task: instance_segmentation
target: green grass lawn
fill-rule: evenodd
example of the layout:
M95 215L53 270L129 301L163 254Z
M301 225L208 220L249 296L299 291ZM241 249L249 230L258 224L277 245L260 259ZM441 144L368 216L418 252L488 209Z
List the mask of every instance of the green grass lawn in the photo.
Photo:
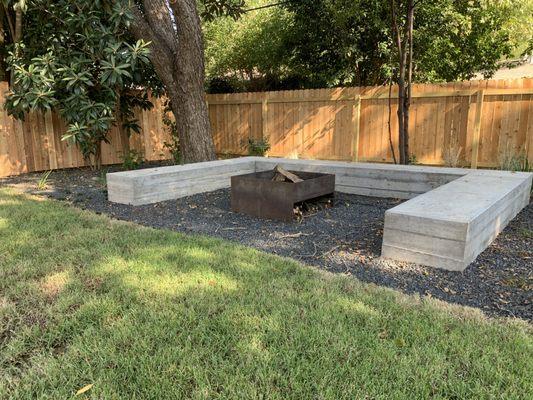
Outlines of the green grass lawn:
M112 220L56 202L40 200L0 189L0 398L69 398L88 383L94 385L80 397L104 399L114 398L273 399L330 399L525 398L533 392L533 345L531 325L524 322L484 318L480 312L362 284L352 278L322 273L292 261L215 239L154 230Z

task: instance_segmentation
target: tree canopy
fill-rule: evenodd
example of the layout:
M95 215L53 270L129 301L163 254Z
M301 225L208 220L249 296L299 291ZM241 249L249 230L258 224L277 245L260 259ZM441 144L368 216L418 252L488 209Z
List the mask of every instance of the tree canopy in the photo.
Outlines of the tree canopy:
M28 2L24 18L22 41L13 47L8 59L14 83L6 104L8 111L20 119L26 112L33 109L45 110L53 108L59 112L68 124L68 130L64 138L69 139L78 145L85 157L95 156L94 162L98 163L100 141L105 141L112 125L116 123L127 132L140 130L133 116L133 105L149 108L151 104L147 96L147 89L158 84L153 74L148 59L148 44L141 40L135 41L127 31L132 17L126 2L111 2L95 0L85 0L73 2L66 0L33 0Z
M184 161L201 161L215 158L204 96L204 59L200 15L207 21L224 14L237 19L244 6L244 0L203 0L199 3L195 0L102 0L0 0L0 37L2 48L0 72L5 72L5 59L10 68L11 90L6 105L8 112L18 118L23 118L26 112L37 109L44 110L53 108L63 116L69 128L63 139L70 139L79 146L84 156L99 162L100 143L106 140L112 125L117 125L122 136L124 158L129 153L128 138L130 132L139 130L133 111L135 105L146 109L152 106L147 95L148 90L165 91L178 126L180 147ZM5 26L9 28L6 35Z
M392 42L390 0L287 0L278 6L245 13L238 22L225 18L203 24L206 37L207 72L213 91L222 83L231 84L236 90L322 87L346 85L377 85L385 83L395 72L394 49ZM529 26L528 5L519 0L421 0L416 2L417 11L414 22L414 79L418 82L437 82L469 79L479 72L488 77L497 69L501 60L511 56L526 40L524 36L531 33ZM267 0L249 1L248 8L273 3Z
M209 81L207 85L216 91L232 90L232 86L239 89L245 89L245 82L257 79L256 85L259 90L262 86L264 80L275 79L280 83L288 77L285 58L287 54L284 49L285 38L292 22L287 12L279 7L271 7L265 9L244 13L237 19L229 17L223 17L203 22L203 28L206 45L206 71ZM248 0L246 4L247 9L254 8L265 4L265 0ZM277 84L273 82L269 82L271 87Z
M169 99L185 161L201 161L215 157L204 95L204 64L207 68L207 88L211 91L267 90L358 85L378 85L399 80L398 56L391 27L391 0L287 0L279 2L268 0L117 0L0 0L0 79L5 79L5 60L10 67L11 92L6 105L9 112L20 119L31 109L57 109L69 125L66 137L77 144L85 156L97 159L101 141L106 141L109 130L115 124L125 136L138 129L132 106L151 107L147 94L148 90L165 91ZM519 51L531 51L531 3L518 0L417 0L414 18L412 80L419 82L436 82L468 79L480 71L488 78L498 67L500 62ZM201 23L206 42L206 61L205 65Z

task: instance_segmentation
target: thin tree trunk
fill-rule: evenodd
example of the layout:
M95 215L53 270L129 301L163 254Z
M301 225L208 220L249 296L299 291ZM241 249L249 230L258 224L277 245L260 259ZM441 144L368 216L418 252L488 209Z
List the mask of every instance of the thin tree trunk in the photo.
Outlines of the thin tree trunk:
M0 0L0 9L3 13L2 21L5 22L7 19L7 26L11 40L15 37L15 28L13 20L9 10L8 6L4 4ZM8 80L11 85L11 80L12 74L11 72L4 69L4 79ZM8 44L7 43L5 32L5 26L3 26L4 31L3 36L4 45ZM4 68L6 68L5 61L4 62Z
M14 6L15 14L15 21L14 34L13 41L15 45L15 52L18 53L19 49L17 45L22 39L22 23L23 13L19 5L18 4ZM12 72L10 75L10 85L13 86L15 82L14 81L14 75Z
M398 55L399 68L398 79L398 87L399 91L398 98L398 111L397 111L399 127L399 158L401 164L408 164L410 159L409 146L409 115L411 99L412 71L413 32L414 10L414 0L408 0L406 21L403 27L403 35L400 28L398 18L398 8L395 0L390 0L393 36L395 36Z
M392 76L389 80L389 87L388 108L388 125L389 143L392 156L394 164L397 164L397 160L393 143L392 136L391 120L392 116L392 86L393 82L392 81Z
M400 164L408 164L408 153L407 151L408 143L406 143L406 131L408 128L405 123L406 123L405 113L406 97L405 70L405 64L402 62L400 62L400 70L398 82L398 108L397 112L399 128L399 154Z
M96 147L96 149L94 159L94 169L99 170L101 169L102 165L102 155L101 148L102 142L99 142Z
M100 170L102 165L101 144L101 142L95 145L94 154L84 155L84 159L86 163L88 163L92 171L93 170Z
M398 11L395 0L391 0L390 4L391 6L392 27L393 33L396 39L396 45L398 53L398 60L399 64L398 73L398 108L397 112L398 120L399 146L399 156L400 164L406 164L407 162L405 151L405 124L404 115L405 81L405 64L406 60L404 60L405 53L399 26L398 21Z
M122 156L124 160L130 152L130 148L129 137L128 132L124 128L123 124L124 124L122 111L121 108L121 97L120 90L117 90L116 93L117 98L115 108L115 121L118 131L121 142Z
M398 86L399 86L398 109L397 111L399 127L399 154L400 164L407 164L406 147L405 136L405 119L404 115L405 97L405 85L403 81L399 81Z
M3 5L1 1L0 2L0 8L2 8L4 13L5 19L6 19L8 23L9 33L13 41L13 39L15 36L15 29L13 21L11 16L9 12L9 8L7 6Z
M4 24L5 14L5 10L3 5L0 5L0 48L5 48L6 43L5 34ZM2 81L6 80L6 68L4 60L3 55L0 54L0 81Z
M405 101L404 110L404 118L405 120L404 125L405 129L404 134L404 145L408 163L410 161L409 138L409 126L410 110L411 100L412 78L412 73L413 65L412 67L413 55L413 35L414 13L414 0L409 0L408 6L407 29L407 49L408 53L406 69L407 69L407 80Z
M15 6L15 28L14 43L18 43L21 41L22 37L22 19L23 15L22 11L19 6Z

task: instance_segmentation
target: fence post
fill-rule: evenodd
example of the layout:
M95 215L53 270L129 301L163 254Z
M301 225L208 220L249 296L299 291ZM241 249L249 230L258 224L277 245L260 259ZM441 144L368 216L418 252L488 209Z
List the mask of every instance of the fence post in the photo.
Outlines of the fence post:
M47 146L46 150L48 154L49 164L49 169L58 169L57 154L55 143L55 133L53 123L52 114L50 110L47 110L44 115L45 123L45 131L47 139Z
M479 144L480 138L480 129L482 113L484 98L484 89L477 91L476 102L476 108L474 120L474 124L472 128L468 127L467 126L467 130L472 129L472 139L471 146L472 150L471 153L471 168L476 169L478 165Z
M268 97L267 93L264 93L262 100L261 120L262 138L264 140L268 140L267 122L268 104ZM268 152L266 154L268 157Z
M358 152L359 146L360 122L361 100L361 96L356 94L355 98L352 119L352 123L354 128L353 147L353 162L359 162L359 156Z

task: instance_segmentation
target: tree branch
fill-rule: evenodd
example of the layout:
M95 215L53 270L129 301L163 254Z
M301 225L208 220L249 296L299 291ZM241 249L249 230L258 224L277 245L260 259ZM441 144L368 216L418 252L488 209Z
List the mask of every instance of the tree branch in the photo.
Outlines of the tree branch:
M177 41L175 23L170 16L171 10L169 7L169 2L166 0L144 0L145 5L144 10L144 19L150 26L153 35L159 39L159 42L164 42L166 46L174 52L177 50ZM150 5L145 3L149 1ZM179 20L175 17L175 21Z
M395 0L391 0L390 2L391 6L392 26L394 36L396 36L397 45L400 56L402 53L402 45L400 32L397 19L397 13L396 2Z
M412 74L413 64L412 66L413 60L413 38L414 16L414 11L415 5L413 0L409 0L408 11L408 16L407 23L408 31L407 38L409 46L407 65L408 67L408 73L407 100L410 104L411 96Z
M9 8L2 2L0 5L5 11L5 15L7 19L10 33L12 40L14 40L15 34L15 29L13 21L11 16L9 12Z

